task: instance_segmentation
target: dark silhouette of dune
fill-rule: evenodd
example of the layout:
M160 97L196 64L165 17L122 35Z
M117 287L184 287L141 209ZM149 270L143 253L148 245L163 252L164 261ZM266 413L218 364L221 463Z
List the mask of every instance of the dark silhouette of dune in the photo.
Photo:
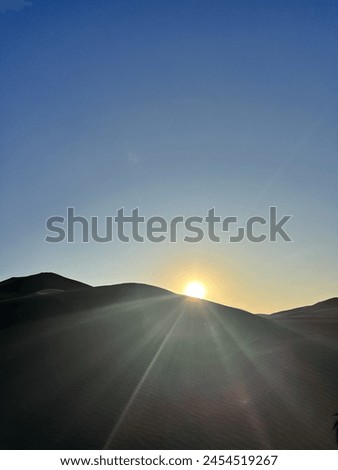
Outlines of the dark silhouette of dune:
M1 377L0 400L0 448L5 449L98 449L103 448L132 449L337 449L334 415L338 410L338 299L333 299L311 306L271 315L258 315L206 301L190 299L153 286L134 284L92 287L49 272L23 278L13 278L0 283L0 369Z
M3 298L15 296L32 294L46 289L59 290L72 290L84 288L88 288L89 286L81 282L75 281L53 273L41 273L24 277L14 277L1 282L0 283L0 298Z

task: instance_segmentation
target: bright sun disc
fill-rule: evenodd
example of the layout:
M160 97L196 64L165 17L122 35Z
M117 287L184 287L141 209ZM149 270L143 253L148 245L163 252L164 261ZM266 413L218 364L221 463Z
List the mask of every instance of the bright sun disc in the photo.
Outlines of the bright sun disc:
M206 293L206 289L204 285L200 282L195 281L193 282L189 282L186 286L184 292L184 294L188 296L197 298L202 299L204 298Z

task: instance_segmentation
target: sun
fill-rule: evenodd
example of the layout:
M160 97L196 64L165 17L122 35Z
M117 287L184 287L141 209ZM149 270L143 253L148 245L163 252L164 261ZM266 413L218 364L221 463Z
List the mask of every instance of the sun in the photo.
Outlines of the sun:
M184 291L184 295L186 295L192 297L201 299L205 298L206 293L206 289L204 284L198 281L190 281L185 287Z

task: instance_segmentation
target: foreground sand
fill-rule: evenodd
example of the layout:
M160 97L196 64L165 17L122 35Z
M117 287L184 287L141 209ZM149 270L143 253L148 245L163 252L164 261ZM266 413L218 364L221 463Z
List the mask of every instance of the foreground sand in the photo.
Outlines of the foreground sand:
M43 274L24 278L11 279L0 284L0 405L0 448L65 449L135 448L140 449L333 449L338 447L333 430L334 413L338 413L338 299L332 299L312 306L271 315L257 315L205 301L191 300L151 286L130 284L94 288L53 274Z

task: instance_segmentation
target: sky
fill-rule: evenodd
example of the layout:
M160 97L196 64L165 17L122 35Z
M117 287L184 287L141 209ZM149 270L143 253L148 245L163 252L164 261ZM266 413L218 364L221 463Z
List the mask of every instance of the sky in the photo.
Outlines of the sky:
M0 279L48 270L95 285L125 282L145 282L181 292L190 279L205 283L208 299L254 312L268 313L311 303L338 295L338 220L337 216L338 138L337 84L338 80L338 1L179 0L44 1L0 0L0 90L0 217ZM237 216L241 222L254 215L266 217L270 206L276 206L280 215L293 215L287 226L292 241L230 243L226 237L217 243L205 239L198 243L143 242L76 243L46 243L46 220L54 215L65 216L68 207L74 207L76 214L104 218L124 207L127 213L137 207L145 217L204 216L213 206L220 217Z

